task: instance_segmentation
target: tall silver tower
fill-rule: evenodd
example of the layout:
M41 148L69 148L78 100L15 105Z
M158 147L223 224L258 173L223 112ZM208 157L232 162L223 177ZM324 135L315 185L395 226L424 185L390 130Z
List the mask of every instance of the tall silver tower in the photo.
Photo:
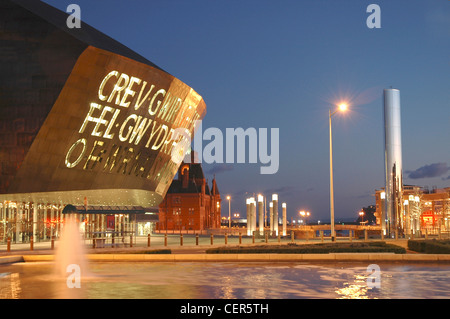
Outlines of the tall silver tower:
M383 229L388 236L393 237L397 232L402 235L403 231L402 208L403 204L402 199L403 190L402 169L401 125L400 96L400 91L397 89L384 89L384 115L385 137L385 191L386 195L385 200L385 216L382 216L382 224L385 228Z

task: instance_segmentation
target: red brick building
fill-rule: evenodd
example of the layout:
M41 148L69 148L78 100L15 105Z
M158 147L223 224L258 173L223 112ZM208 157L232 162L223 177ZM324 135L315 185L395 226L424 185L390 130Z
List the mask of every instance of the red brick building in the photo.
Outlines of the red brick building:
M201 164L195 163L183 163L180 166L177 176L174 179L164 199L159 206L159 218L158 229L163 230L203 230L209 228L220 228L221 212L221 200L215 177L210 188L205 178Z

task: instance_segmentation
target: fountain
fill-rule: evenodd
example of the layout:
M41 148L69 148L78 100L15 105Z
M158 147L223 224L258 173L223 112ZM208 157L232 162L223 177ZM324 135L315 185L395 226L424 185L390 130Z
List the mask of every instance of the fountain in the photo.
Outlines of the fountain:
M64 220L64 225L60 240L58 244L55 259L55 271L57 278L66 278L66 284L68 288L81 288L81 277L85 278L87 273L87 263L84 244L81 237L79 224L80 224L78 211L74 205L66 205L63 210Z

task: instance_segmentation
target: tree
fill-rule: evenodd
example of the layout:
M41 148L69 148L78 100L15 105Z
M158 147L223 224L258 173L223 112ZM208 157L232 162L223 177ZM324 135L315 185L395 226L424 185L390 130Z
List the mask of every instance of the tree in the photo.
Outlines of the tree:
M367 225L376 225L376 219L375 215L376 209L374 205L372 205L362 208L362 211L365 213L361 216L358 216L357 220L355 221L359 224L361 222L366 222Z

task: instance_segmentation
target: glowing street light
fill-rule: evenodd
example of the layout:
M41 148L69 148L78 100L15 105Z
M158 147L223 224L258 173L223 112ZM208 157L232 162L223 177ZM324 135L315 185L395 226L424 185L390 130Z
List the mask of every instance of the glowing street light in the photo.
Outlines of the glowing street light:
M340 111L346 111L348 107L349 106L345 103L341 103L340 105L339 103L339 107L338 105Z
M309 215L310 217L310 212L308 211L299 211L299 215L303 217L301 218L305 218L306 217L307 222L308 221ZM306 225L307 223L306 221Z
M332 144L332 123L331 119L333 115L339 111L341 112L345 112L348 108L348 104L343 102L338 105L338 109L332 113L330 109L329 112L329 134L330 166L330 204L331 226L331 239L333 243L335 240L335 233L334 212L334 197L333 174L333 167Z
M359 215L361 218L361 224L364 224L364 219L363 221L364 215L364 211L360 211L359 214Z

